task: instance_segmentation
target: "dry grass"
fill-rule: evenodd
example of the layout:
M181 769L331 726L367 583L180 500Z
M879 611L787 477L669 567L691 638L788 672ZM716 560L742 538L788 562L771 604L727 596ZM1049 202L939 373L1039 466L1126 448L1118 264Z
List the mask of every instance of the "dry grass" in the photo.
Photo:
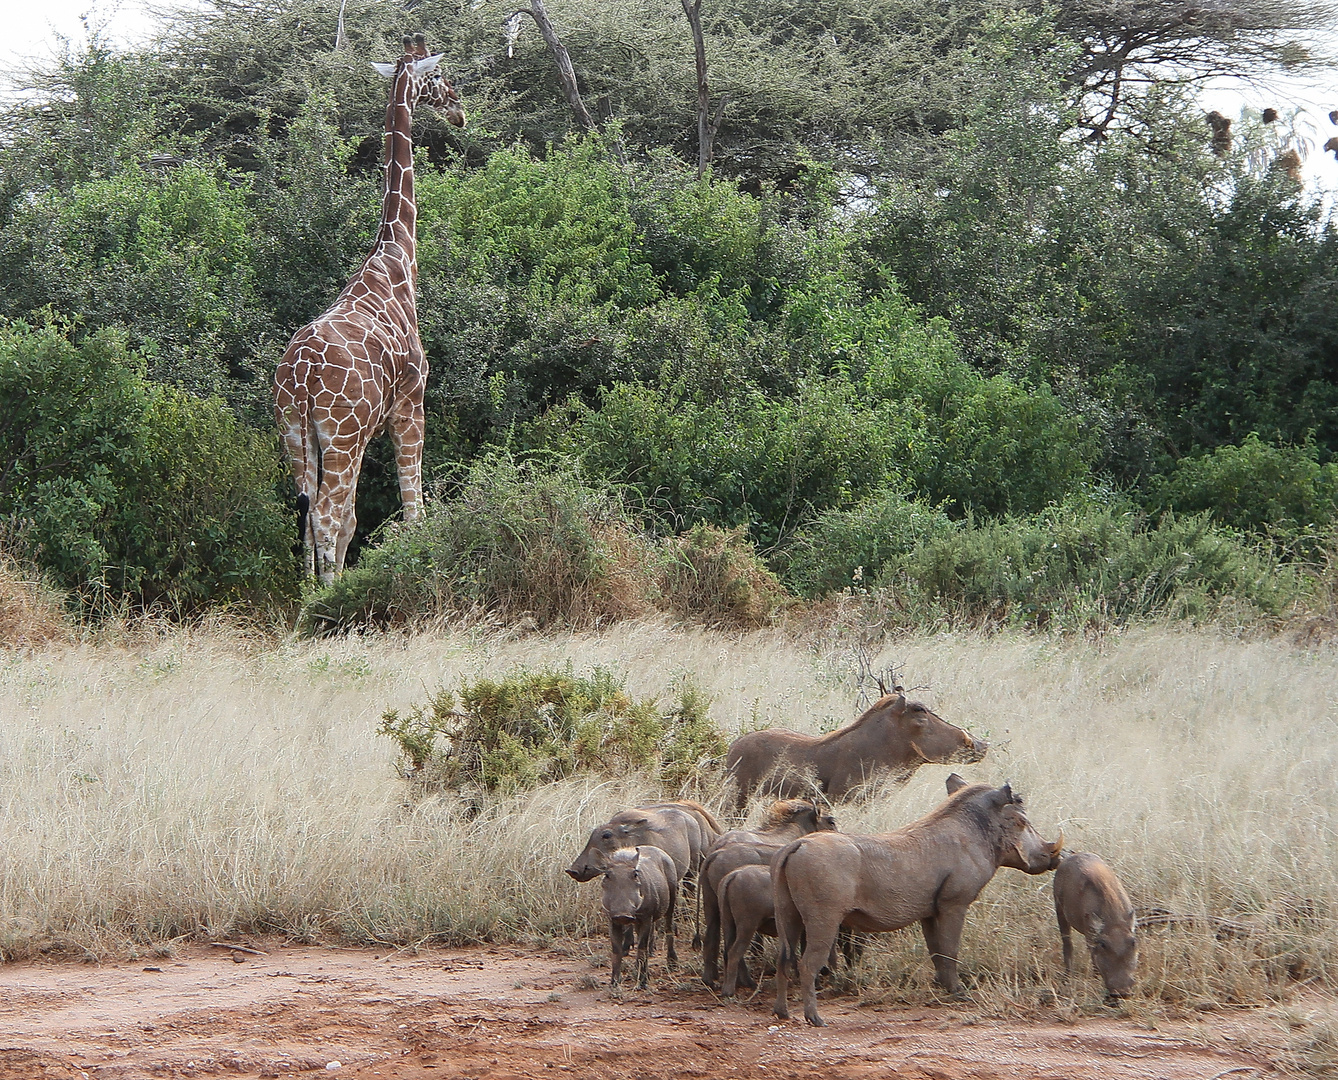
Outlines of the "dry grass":
M27 569L0 548L0 648L40 646L70 637L70 627L62 608L59 595L43 583L35 572Z
M713 717L728 730L772 722L813 730L845 723L857 710L855 674L870 658L800 647L773 630L733 637L642 620L601 632L512 638L479 632L278 644L228 634L178 631L116 643L60 645L0 657L0 831L0 949L9 958L53 946L98 953L190 933L274 929L305 937L335 933L365 941L540 939L595 928L597 896L560 873L595 823L652 792L646 781L571 780L522 797L491 800L473 821L447 801L409 802L390 741L373 735L384 709L408 706L445 683L540 664L605 665L627 673L632 695L662 693L686 670L714 697ZM1011 781L1046 836L1063 826L1072 848L1100 852L1117 869L1139 906L1232 919L1246 930L1224 936L1205 918L1143 932L1141 1008L1151 1002L1203 1007L1275 999L1300 982L1330 985L1338 962L1338 791L1338 651L1152 628L1109 637L1101 645L1042 637L946 635L904 638L872 661L874 671L892 662L940 713L993 742L985 762L960 770L972 780ZM1047 880L1003 870L970 914L962 957L984 1007L1010 1008L1052 992L1076 1009L1097 1003L1101 987L1086 969L1071 985L1062 981ZM868 997L919 1002L933 996L921 940L912 932L880 936L850 981ZM847 831L896 827L939 801L947 768L927 765L909 784L837 813Z

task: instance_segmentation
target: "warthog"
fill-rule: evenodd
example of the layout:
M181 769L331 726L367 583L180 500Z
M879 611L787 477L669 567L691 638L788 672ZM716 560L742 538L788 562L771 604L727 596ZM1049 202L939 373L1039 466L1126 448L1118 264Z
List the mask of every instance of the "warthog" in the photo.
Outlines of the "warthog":
M677 881L698 868L705 851L721 832L719 824L705 808L694 802L680 801L645 805L623 811L592 831L586 846L565 872L579 882L590 881L602 872L603 866L597 854L609 854L621 848L651 845L664 850L674 862Z
M1065 970L1071 974L1074 966L1071 930L1076 929L1085 937L1094 967L1101 977L1111 998L1122 998L1132 995L1137 957L1134 908L1123 886L1105 861L1095 854L1075 852L1064 856L1057 869L1053 882L1055 909L1062 941Z
M770 868L763 865L739 866L727 874L721 882L719 892L719 910L725 960L721 991L723 997L733 997L740 982L740 974L745 975L745 985L755 985L748 973L745 957L754 937L759 933L775 936L774 905Z
M830 831L836 828L835 819L829 814L821 812L815 803L807 799L792 799L774 802L768 809L763 821L756 830L732 830L721 835L714 841L703 860L698 881L698 896L704 923L701 943L704 982L714 989L719 977L719 962L721 917L718 888L725 876L736 868L747 865L767 866L775 852L798 837L816 831ZM744 985L753 986L751 976L745 967L743 971Z
M638 987L645 988L648 982L649 960L654 948L655 922L662 916L665 920L667 943L666 958L671 971L677 966L673 923L678 891L676 869L668 854L656 846L641 845L634 848L621 849L601 858L603 863L602 906L608 915L612 958L611 985L619 986L623 959L630 953L635 928L637 948Z
M775 856L771 867L778 941L776 1016L788 1018L788 978L801 940L805 948L797 966L807 1021L816 1026L824 1024L816 1009L815 978L829 957L841 926L859 931L892 931L919 921L941 986L952 994L960 991L956 959L967 910L1000 866L1008 866L1036 875L1056 867L1064 838L1046 844L1027 820L1021 801L1007 784L996 790L985 784L968 784L954 773L947 781L949 798L926 816L890 833L868 836L816 832L791 843Z
M849 726L819 737L777 728L748 733L732 741L725 763L736 785L736 805L740 812L755 789L781 797L811 795L816 790L836 800L883 773L905 780L923 763L977 762L986 754L987 744L943 720L921 703L907 701L902 693L896 691L879 699Z

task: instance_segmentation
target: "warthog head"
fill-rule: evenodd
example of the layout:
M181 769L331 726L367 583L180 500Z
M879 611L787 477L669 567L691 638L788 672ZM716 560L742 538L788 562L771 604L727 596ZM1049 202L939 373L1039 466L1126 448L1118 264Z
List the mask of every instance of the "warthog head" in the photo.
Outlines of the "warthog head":
M634 848L622 848L602 857L602 905L614 924L624 925L634 923L643 901L640 867L640 853Z
M1112 999L1132 996L1137 962L1137 946L1134 917L1131 910L1127 920L1118 919L1107 922L1095 917L1089 921L1088 947L1093 963Z
M1052 871L1058 866L1064 841L1062 830L1057 840L1050 843L1045 842L1026 817L1022 799L1011 791L1011 786L1007 783L1001 788L988 793L988 802L996 815L1001 832L999 865L1014 868L1033 875Z
M925 763L972 763L982 760L988 749L988 743L975 738L968 732L945 721L922 703L909 701L899 692L887 696L875 706L883 708L896 733L894 740L904 740L914 754Z
M593 832L587 846L565 872L578 882L588 882L602 872L607 857L617 850L641 842L632 835L647 824L648 817L632 822L609 823Z
M780 828L792 824L799 824L805 832L834 831L837 827L836 820L832 814L812 800L806 799L788 799L775 802L768 809L761 826L765 830Z

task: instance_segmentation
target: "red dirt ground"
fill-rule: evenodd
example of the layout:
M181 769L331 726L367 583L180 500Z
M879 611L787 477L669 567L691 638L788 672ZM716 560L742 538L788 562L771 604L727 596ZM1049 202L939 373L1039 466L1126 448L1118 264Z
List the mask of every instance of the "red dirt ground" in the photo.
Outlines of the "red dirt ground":
M960 1080L1236 1080L1275 1075L1282 1036L1277 1025L1251 1012L1148 1023L1108 1016L1063 1020L1054 1010L1032 1009L1038 1019L994 1020L961 1006L908 1009L860 1004L853 996L823 996L828 1028L810 1029L801 1019L779 1024L769 1012L769 996L747 1004L724 1004L688 977L676 982L655 966L651 990L610 993L606 968L593 968L584 942L571 949L476 948L393 953L264 942L254 946L265 953L234 964L227 949L197 945L179 947L169 956L93 966L49 961L9 964L0 969L0 1080L130 1080L206 1076L265 1078L321 1075L376 1080L584 1076L639 1080L687 1077Z

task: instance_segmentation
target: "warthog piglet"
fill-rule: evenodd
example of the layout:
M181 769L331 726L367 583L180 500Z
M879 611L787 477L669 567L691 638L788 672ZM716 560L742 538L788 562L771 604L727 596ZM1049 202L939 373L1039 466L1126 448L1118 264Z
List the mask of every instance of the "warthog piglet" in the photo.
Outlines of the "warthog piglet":
M646 988L648 981L649 959L653 951L656 920L663 916L666 925L668 966L672 970L676 965L676 957L673 921L678 889L677 876L673 860L660 848L643 844L635 848L619 849L603 859L602 906L608 914L612 957L611 985L619 986L623 959L631 951L634 929L637 943L638 988Z
M1053 882L1055 908L1062 941L1065 970L1071 974L1074 966L1071 930L1076 929L1085 937L1094 966L1111 997L1122 998L1132 995L1137 961L1137 947L1134 909L1126 891L1107 863L1095 854L1075 852L1065 855L1056 871Z

